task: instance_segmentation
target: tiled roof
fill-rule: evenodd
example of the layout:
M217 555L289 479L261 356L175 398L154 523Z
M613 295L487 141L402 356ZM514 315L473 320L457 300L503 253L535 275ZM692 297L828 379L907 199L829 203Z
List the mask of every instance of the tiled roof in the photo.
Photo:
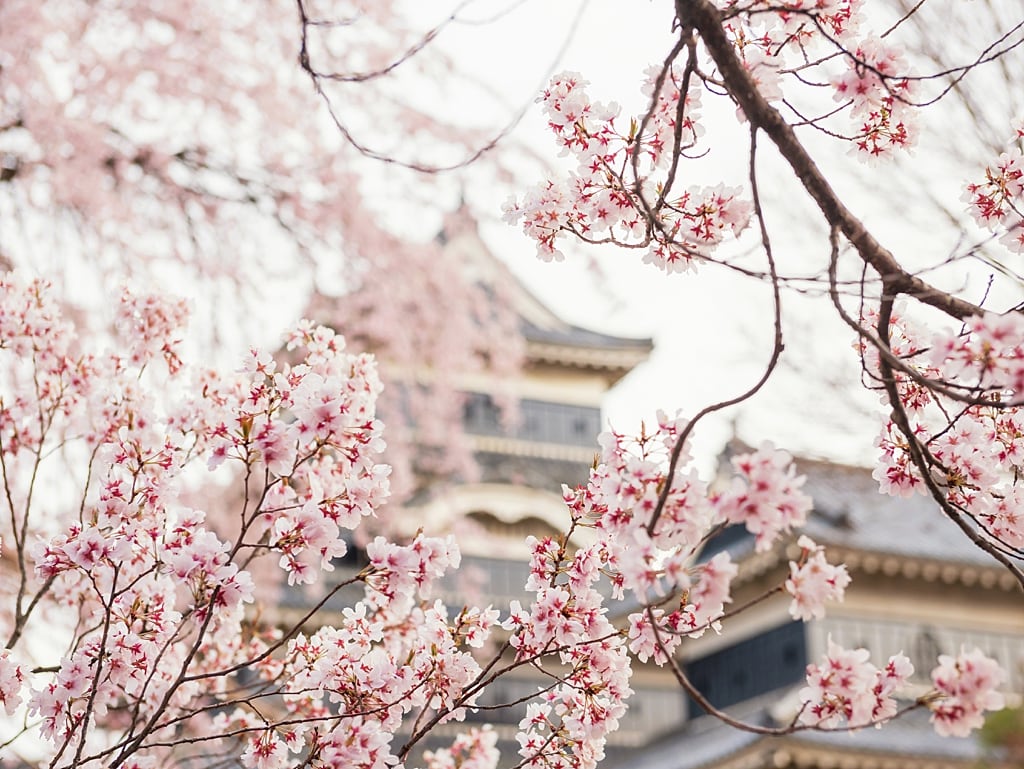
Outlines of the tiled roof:
M481 236L477 220L464 203L447 216L438 240L462 259L467 276L496 296L499 292L519 316L521 331L528 344L558 349L565 363L608 369L630 369L644 360L653 348L653 339L621 337L589 330L566 322L531 292L527 287L490 249ZM545 352L551 355L556 350L550 349ZM598 357L596 353L605 353L605 357Z
M804 731L782 736L766 736L738 730L710 717L696 719L677 732L645 748L633 751L627 760L605 764L606 769L698 769L715 766L742 765L737 759L744 753L761 753L767 755L783 750L825 752L832 758L834 766L860 766L855 762L841 760L842 755L906 756L906 766L931 766L930 758L967 766L974 765L983 755L983 749L975 738L938 737L928 720L929 713L917 709L879 728L868 728L852 733L844 731ZM769 704L782 699L785 693L776 692L729 710L732 714L748 723L765 726L776 726L769 714Z
M524 319L521 322L521 330L528 341L598 349L627 349L647 353L651 351L654 342L649 338L621 337L597 332L567 323L559 323L543 328Z
M984 750L975 737L942 737L937 735L929 720L929 712L922 710L914 710L880 728L867 728L851 734L844 732L820 732L810 731L801 733L797 739L811 744L829 746L837 751L850 750L869 752L887 752L919 757L959 758L966 760L978 760Z
M934 500L919 493L909 498L894 497L881 493L870 469L823 461L795 458L797 473L806 477L803 490L813 498L814 509L802 531L820 544L859 552L919 559L956 565L988 567L999 565L992 557L974 545L957 526L943 514ZM744 537L726 547L736 561L753 553L753 537ZM727 456L749 450L750 448L733 444L727 450Z
M708 730L702 733L693 734L689 728L645 748L633 751L627 760L620 762L606 762L603 769L697 769L711 765L739 752L763 739L756 734L727 727L723 724L721 728Z
M918 494L910 498L893 497L879 492L877 482L868 469L798 459L797 470L807 478L804 489L814 500L815 510L805 530L808 535L821 543L878 553L918 557L965 564L994 565L993 559L970 542L955 524L943 515L936 502L929 497Z

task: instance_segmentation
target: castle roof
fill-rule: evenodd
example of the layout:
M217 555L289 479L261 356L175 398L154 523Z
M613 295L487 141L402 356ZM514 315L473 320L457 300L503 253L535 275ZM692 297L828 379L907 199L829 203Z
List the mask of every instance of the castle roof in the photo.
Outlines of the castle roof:
M803 490L813 498L813 510L801 532L828 548L830 560L844 562L851 568L864 572L953 583L996 585L1005 590L1016 589L1016 580L993 557L973 544L954 522L945 516L932 498L919 494L904 499L881 493L870 469L826 461L795 458L796 472L806 478ZM733 540L727 547L734 560L747 562L746 578L755 579L791 556L792 543L782 543L766 553L755 553L753 536L745 536ZM750 449L734 442L726 450L726 456Z
M929 721L928 711L916 710L907 713L879 729L868 728L852 733L841 731L804 731L781 736L768 736L738 730L713 718L703 718L689 723L682 729L646 748L631 752L627 760L607 762L608 769L702 769L709 766L718 769L759 769L765 767L843 767L850 769L959 769L978 767L984 751L976 738L937 737ZM771 705L778 697L779 693L771 693L735 708L735 715L748 722L763 726L778 726L770 714Z
M639 338L618 336L594 331L566 322L533 294L491 250L480 235L478 223L466 206L462 206L446 218L438 239L451 252L457 255L470 278L488 287L512 306L520 320L520 329L526 342L526 359L529 364L566 366L593 370L606 373L609 387L646 359L654 347L650 337Z
M940 560L961 564L994 565L993 558L970 542L958 526L942 514L937 503L930 497L918 493L909 498L894 497L881 493L869 469L820 461L796 460L798 472L806 477L804 489L814 500L815 511L805 530L808 535L822 543L869 552Z

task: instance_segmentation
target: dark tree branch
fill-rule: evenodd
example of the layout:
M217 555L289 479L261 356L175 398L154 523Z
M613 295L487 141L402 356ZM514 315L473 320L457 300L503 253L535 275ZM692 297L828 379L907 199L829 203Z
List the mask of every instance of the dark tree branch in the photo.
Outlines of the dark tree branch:
M741 108L749 121L767 134L816 204L830 226L836 227L853 246L861 258L879 274L890 291L905 294L959 319L983 313L980 307L938 289L905 270L889 250L882 246L840 199L785 119L759 92L753 79L743 66L725 32L721 14L709 0L676 0L677 16L685 28L688 24L698 31L708 53L718 68L720 77L728 92Z

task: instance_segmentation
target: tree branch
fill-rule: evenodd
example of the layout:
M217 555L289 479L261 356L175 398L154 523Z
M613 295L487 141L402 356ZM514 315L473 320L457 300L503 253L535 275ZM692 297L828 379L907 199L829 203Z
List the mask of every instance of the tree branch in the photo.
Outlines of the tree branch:
M958 319L982 314L982 308L938 289L905 270L891 253L874 238L864 225L842 202L781 114L760 94L753 79L740 61L723 27L721 14L709 0L676 0L676 10L680 23L697 29L708 53L718 68L723 84L751 123L767 134L816 204L830 226L836 227L853 246L862 259L876 271L891 291L909 295Z

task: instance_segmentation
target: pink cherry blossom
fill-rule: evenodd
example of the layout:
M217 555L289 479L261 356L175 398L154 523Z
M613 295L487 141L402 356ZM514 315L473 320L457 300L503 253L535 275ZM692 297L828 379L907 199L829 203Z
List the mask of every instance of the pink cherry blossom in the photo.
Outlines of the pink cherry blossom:
M587 82L571 72L557 74L539 99L563 153L575 155L579 166L563 180L542 182L520 199L512 198L504 207L506 222L522 224L523 231L538 243L538 256L544 260L563 259L556 241L571 234L585 240L647 246L644 260L668 272L689 271L729 235L736 237L747 227L752 210L739 188L726 186L692 186L668 199L663 177L676 144L687 150L695 146L704 132L699 123L700 88L693 77L685 97L681 92L684 76L677 66L665 72L659 92L653 93L662 73L657 67L649 70L642 89L653 101L640 133L640 120L634 117L627 132L621 126L619 107L592 102L586 92Z
M807 686L800 691L802 706L800 722L823 727L835 727L843 723L855 728L880 723L896 715L898 708L894 695L906 684L914 669L905 655L897 654L890 658L885 667L880 669L870 662L867 649L847 650L836 644L829 637L827 654L821 663L813 663L807 666Z
M26 673L23 667L14 659L10 650L5 649L0 652L0 702L8 716L13 716L22 700L22 688L26 679Z
M851 103L851 117L862 119L855 147L858 153L869 159L888 154L897 149L907 149L916 142L917 129L912 102L915 90L914 81L907 78L908 72L903 51L879 38L869 37L861 40L850 59L847 71L833 82L836 101Z
M976 649L963 650L956 657L945 655L939 656L939 664L932 672L931 677L937 692L936 697L927 701L932 713L932 722L940 736L966 736L984 723L984 712L1004 708L1005 698L995 689L1005 680L1005 674L996 661Z
M1013 252L1019 253L1024 252L1024 214L1021 207L1024 202L1024 156L1018 144L1021 138L1019 123L1014 125L1013 146L1002 154L994 164L984 169L985 181L967 183L963 200L969 204L968 209L980 226L1001 234L1000 242Z
M496 731L488 725L482 728L474 728L456 738L449 747L432 751L427 751L424 755L426 769L495 769L500 755L496 747L498 736Z
M829 601L842 601L845 589L850 584L850 578L845 566L829 564L825 559L824 548L817 545L807 536L801 536L798 541L798 546L804 551L800 562L790 561L790 575L784 584L785 590L794 597L788 612L795 618L804 621L823 618L825 611L825 603Z
M731 486L716 498L716 507L720 515L729 523L743 523L750 532L756 535L756 548L760 551L767 550L780 535L804 524L811 507L811 499L800 490L805 479L796 475L787 452L777 450L769 442L753 453L740 455L732 459L732 464L740 475L734 478Z

